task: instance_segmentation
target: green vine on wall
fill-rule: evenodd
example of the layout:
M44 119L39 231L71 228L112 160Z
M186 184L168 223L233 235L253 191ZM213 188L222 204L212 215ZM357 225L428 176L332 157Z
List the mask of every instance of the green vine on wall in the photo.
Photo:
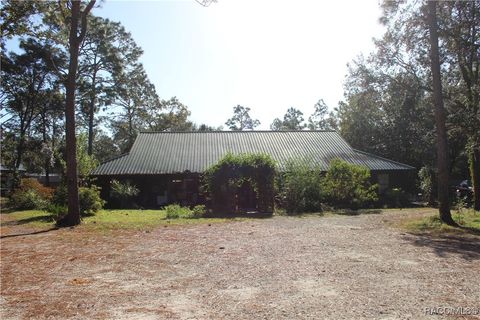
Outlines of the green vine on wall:
M230 212L235 210L235 196L241 186L245 183L249 183L252 187L256 195L258 210L261 212L273 212L274 186L274 181L276 173L276 166L275 162L269 155L263 154L240 154L236 155L229 153L220 160L205 171L203 178L204 186L204 190L211 199L211 203L213 211L225 211Z

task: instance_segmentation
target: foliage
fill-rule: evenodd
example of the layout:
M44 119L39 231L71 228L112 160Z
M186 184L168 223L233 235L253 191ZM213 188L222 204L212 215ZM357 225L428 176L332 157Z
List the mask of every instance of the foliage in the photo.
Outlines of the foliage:
M255 120L251 118L249 113L251 109L249 107L245 107L238 105L233 108L234 115L225 123L229 128L229 129L234 131L251 130L260 125L260 121L255 119Z
M322 210L323 195L322 192L322 178L323 174L320 166L312 166L309 160L295 159L287 162L284 173L280 175L277 184L279 205L285 209L287 214L295 214L307 212L317 212Z
M93 154L93 145L95 138L96 128L102 120L96 114L103 108L105 111L122 89L123 88L115 83L114 78L119 78L117 75L137 62L143 52L137 45L131 36L119 22L113 22L107 19L90 15L88 16L89 31L86 36L79 55L79 84L81 115L87 128L88 136L87 152L89 155Z
M418 174L420 181L420 188L425 201L428 201L429 204L432 205L434 201L433 202L434 194L434 169L429 166L424 166L419 170Z
M50 203L49 203L45 209L47 211L51 214L54 220L56 221L65 216L68 210L68 209L66 205L59 205L52 202Z
M273 131L286 130L302 130L307 126L304 122L303 113L299 110L290 106L283 118L283 121L277 118L275 118L270 127Z
M9 207L15 208L19 210L40 209L44 209L53 195L54 190L50 188L46 187L39 183L37 179L31 178L25 178L21 180L20 185L12 194L9 199Z
M112 196L121 198L123 197L127 198L134 197L139 194L139 189L134 185L129 182L131 181L125 181L127 182L123 183L117 180L113 180L111 183L112 192Z
M39 195L37 191L33 189L28 189L26 190L17 190L10 196L9 201L9 206L18 210L30 210L35 209L40 210L44 209L47 205L48 201Z
M213 206L215 211L221 211L226 210L228 213L234 211L235 195L239 188L245 183L249 183L252 187L256 194L258 207L259 211L266 212L273 212L274 180L276 172L276 166L274 161L269 155L261 154L242 154L236 155L229 153L215 164L206 170L203 177L204 185L204 189L211 198Z
M136 186L127 181L123 183L117 180L112 180L111 185L111 197L114 201L118 201L119 208L129 208L133 207L133 198L137 196L140 191Z
M164 209L166 213L165 215L166 219L176 219L180 218L189 219L195 218L192 210L187 207L183 207L177 204L173 204L165 207Z
M22 178L20 184L20 190L33 190L37 192L40 196L46 200L50 200L52 198L54 191L54 189L47 187L46 187L40 183L37 179L33 178Z
M76 152L77 164L77 170L79 178L82 179L80 183L84 184L88 181L90 173L97 167L99 163L97 159L92 155L88 155L88 148L87 143L88 139L87 134L82 133L77 136L77 148ZM61 160L62 167L64 172L66 171L66 161Z
M100 196L100 188L94 185L90 187L79 187L79 199L80 213L82 216L93 215L97 212L102 209L105 203Z
M376 185L371 185L369 181L370 177L370 172L368 168L348 163L339 159L334 159L331 162L328 170L322 182L322 187L325 197L326 202L337 207L346 207L354 209L362 207L377 200Z
M337 126L333 112L328 117L328 107L322 98L314 105L314 112L308 119L308 126L307 126L309 130L329 130L336 129Z
M59 206L67 206L67 202L68 194L67 188L65 184L60 184L55 190L52 197L51 201L50 201L52 205Z
M202 218L206 217L207 213L208 213L207 209L205 205L198 205L192 208L192 217L195 218Z
M79 187L79 200L80 212L81 216L86 216L93 215L97 212L102 209L105 203L100 196L100 188L94 185L88 187ZM54 211L61 211L61 208L67 207L68 193L67 189L65 185L61 185L57 187L53 196L49 209L55 208Z

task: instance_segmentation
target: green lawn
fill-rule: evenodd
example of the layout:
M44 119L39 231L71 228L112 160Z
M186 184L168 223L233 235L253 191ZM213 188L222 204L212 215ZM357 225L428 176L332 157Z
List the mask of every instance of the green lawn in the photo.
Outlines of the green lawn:
M460 227L453 227L443 223L439 218L438 213L425 217L419 218L417 217L403 220L400 224L403 228L413 232L449 233L469 233L480 234L480 213L470 209L463 209L460 211L451 212L453 217Z
M87 229L98 230L128 229L147 230L158 226L167 225L191 224L210 223L216 223L243 219L241 218L211 218L189 219L180 218L178 219L166 219L166 215L164 210L100 210L96 215L82 218L82 227ZM2 214L0 225L5 226L13 224L17 224L35 228L50 228L54 226L54 221L52 217L48 212L40 210L28 210L24 211L18 211Z

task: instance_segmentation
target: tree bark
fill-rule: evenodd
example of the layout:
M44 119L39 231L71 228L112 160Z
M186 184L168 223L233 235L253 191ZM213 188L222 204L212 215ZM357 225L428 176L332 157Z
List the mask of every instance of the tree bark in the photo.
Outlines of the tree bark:
M476 148L475 148L471 151L470 156L470 174L472 179L473 189L474 195L473 193L473 198L474 204L473 206L475 211L480 211L480 149Z
M96 91L96 76L97 72L96 68L95 68L92 79L92 91L90 101L88 119L88 143L87 154L91 156L93 153L94 130L94 119L95 113Z
M70 23L69 46L70 59L69 64L68 74L66 82L66 110L65 114L66 128L66 152L68 203L68 213L58 224L62 226L72 226L80 224L80 218L77 169L76 148L75 103L76 79L78 65L79 47L85 35L86 29L86 16L94 5L95 0L91 0L82 14L79 0L71 0L71 16ZM82 18L82 22L80 35L78 36L79 22Z
M450 225L456 225L451 215L449 200L449 183L448 160L447 134L446 127L446 115L443 102L442 89L438 43L438 32L436 8L436 1L428 1L428 11L427 20L429 29L430 43L430 51L433 93L437 140L437 160L439 213L441 221Z

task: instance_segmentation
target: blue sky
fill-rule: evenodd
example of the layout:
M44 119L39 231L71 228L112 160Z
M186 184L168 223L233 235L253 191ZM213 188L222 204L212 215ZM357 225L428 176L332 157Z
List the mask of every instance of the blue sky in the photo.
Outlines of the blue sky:
M175 1L107 1L93 13L122 23L145 52L142 59L146 70L161 97L165 99L175 96L190 108L194 122L220 126L231 116L233 107L238 104L250 107L252 116L261 120L260 129L268 129L274 117L281 117L290 106L301 109L307 119L317 99L323 98L330 108L334 108L343 97L343 81L347 71L346 64L362 52L366 54L373 50L372 38L380 36L383 30L378 21L380 14L379 2L375 0L359 1L321 1L219 0L208 7L202 7L193 0Z
M106 0L93 10L94 14L121 22L144 51L142 62L160 97L166 100L175 95L190 108L192 121L217 126L222 126L231 115L233 107L238 104L252 108L251 116L261 121L260 129L268 129L275 116L282 118L288 108L292 106L303 111L305 120L312 113L314 104L322 97L330 108L334 108L343 97L343 83L347 70L347 63L363 52L365 56L374 49L372 38L381 36L383 28L378 22L381 13L378 0L357 1L353 0L298 0L294 1L270 0L219 0L208 7L203 7L193 0L160 1Z

